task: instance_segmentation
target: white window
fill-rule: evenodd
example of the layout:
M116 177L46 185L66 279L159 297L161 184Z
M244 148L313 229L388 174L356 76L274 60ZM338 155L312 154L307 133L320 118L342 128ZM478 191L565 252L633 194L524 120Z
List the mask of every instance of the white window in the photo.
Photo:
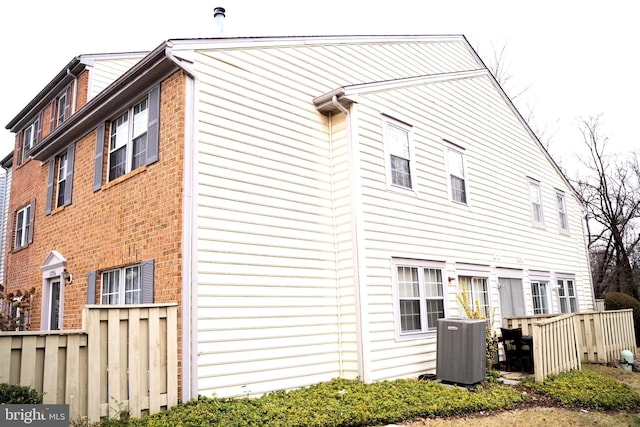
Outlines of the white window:
M23 134L23 142L22 159L25 160L28 158L28 151L36 144L37 140L37 135L39 124L39 119L37 119L24 129Z
M566 208L566 204L565 197L564 193L558 191L556 194L556 198L558 214L559 226L561 232L568 232L569 230L567 213Z
M149 102L147 97L143 100L111 122L110 130L109 149L109 167L108 180L111 181L145 164L147 147L148 112Z
M471 305L470 309L473 310L479 308L483 316L488 317L489 315L489 296L487 282L487 278L483 277L459 276L458 278L461 288L463 285L466 291L467 300Z
M545 314L550 313L550 310L548 300L548 292L549 282L541 280L531 280L531 286L533 305L533 310L534 314Z
M578 311L577 298L574 278L559 278L557 280L559 301L560 305L560 311L563 313L574 313Z
M462 150L455 149L451 147L446 147L447 163L449 178L449 186L450 200L467 205L467 191L464 154Z
M14 248L20 248L30 243L32 236L32 229L31 231L33 217L31 205L28 205L17 211L15 218L15 233Z
M423 334L429 332L435 332L437 327L437 319L445 317L443 266L437 264L412 260L394 260L393 266L394 270L394 290L396 297L396 307L397 331L400 336Z
M530 179L529 182L529 192L531 208L532 222L535 226L539 226L540 227L544 226L544 222L540 184L538 181Z
M57 157L57 164L56 187L56 199L55 206L58 207L65 205L65 189L67 176L68 158L67 151L65 153Z
M101 304L139 304L141 301L141 292L140 265L134 265L106 271L102 272L101 289Z
M413 189L413 178L412 143L411 144L412 132L411 127L398 121L385 117L383 120L386 145L389 161L389 169L388 178L391 185L409 189Z

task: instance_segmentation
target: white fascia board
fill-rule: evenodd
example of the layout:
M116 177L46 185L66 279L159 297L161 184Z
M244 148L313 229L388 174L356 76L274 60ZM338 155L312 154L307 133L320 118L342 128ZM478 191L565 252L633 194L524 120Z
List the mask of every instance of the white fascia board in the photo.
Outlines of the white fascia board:
M348 97L365 93L370 93L378 91L383 91L424 84L463 79L472 78L489 75L489 71L485 69L479 69L466 71L443 73L439 74L418 76L392 80L368 83L346 86L342 88L344 95Z
M466 41L463 35L339 35L337 36L286 36L264 37L231 37L211 38L171 39L166 42L172 46L179 49L224 49L247 48L280 47L287 46L308 46L332 44L358 44L418 41L437 42Z

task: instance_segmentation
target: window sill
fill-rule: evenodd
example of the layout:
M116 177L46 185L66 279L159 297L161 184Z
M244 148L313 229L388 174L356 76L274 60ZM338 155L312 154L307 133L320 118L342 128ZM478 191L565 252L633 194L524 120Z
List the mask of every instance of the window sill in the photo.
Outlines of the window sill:
M10 253L13 254L20 252L26 249L31 246L32 243L29 243L25 245L18 248L15 248L11 249Z
M63 211L64 211L66 206L64 205L51 210L50 215L54 215Z
M387 187L388 190L398 193L417 197L418 195L418 191L414 188L410 188L401 186L394 184L388 184Z
M14 167L15 170L17 170L21 168L27 164L32 160L32 157L30 156L25 159L23 159L20 163L15 166Z
M101 189L106 190L114 186L135 176L146 171L148 166L143 165L126 174L123 175L103 185Z

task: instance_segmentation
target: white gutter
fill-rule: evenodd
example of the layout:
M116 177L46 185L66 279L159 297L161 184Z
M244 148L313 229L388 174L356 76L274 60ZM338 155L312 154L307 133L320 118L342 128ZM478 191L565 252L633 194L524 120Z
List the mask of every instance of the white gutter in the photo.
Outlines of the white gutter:
M368 317L366 311L366 286L362 286L366 279L360 266L364 264L361 260L360 241L362 234L358 231L362 229L361 219L360 184L359 173L354 173L356 166L359 166L359 155L354 143L352 124L353 117L350 111L339 103L337 95L332 95L331 104L344 113L347 127L347 144L349 148L350 188L351 221L353 254L355 308L356 316L356 326L358 373L360 380L366 383L370 380L369 370L368 331Z

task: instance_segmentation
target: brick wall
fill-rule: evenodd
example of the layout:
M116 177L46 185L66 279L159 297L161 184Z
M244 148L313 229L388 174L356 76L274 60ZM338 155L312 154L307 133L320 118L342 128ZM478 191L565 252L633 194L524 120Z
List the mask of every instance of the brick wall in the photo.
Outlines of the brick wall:
M161 84L159 162L137 169L113 182L103 185L101 190L93 193L93 163L96 134L95 130L76 141L72 203L65 207L56 209L48 216L44 214L48 163L28 160L13 171L10 206L10 213L31 200L36 199L33 243L25 248L7 254L5 280L8 290L35 286L37 290L31 317L31 330L40 329L42 290L42 273L40 266L51 251L56 250L67 259L67 269L73 276L73 281L64 287L63 329L81 328L81 309L86 302L87 272L111 268L151 259L155 260L154 302L180 302L181 292L182 179L184 120L184 76L178 71ZM78 88L86 93L86 87L81 77ZM86 102L86 96L79 95L80 103ZM106 167L108 155L105 150L104 162ZM98 273L97 296L100 289Z

